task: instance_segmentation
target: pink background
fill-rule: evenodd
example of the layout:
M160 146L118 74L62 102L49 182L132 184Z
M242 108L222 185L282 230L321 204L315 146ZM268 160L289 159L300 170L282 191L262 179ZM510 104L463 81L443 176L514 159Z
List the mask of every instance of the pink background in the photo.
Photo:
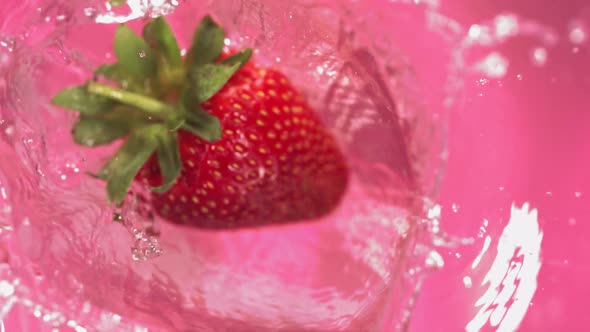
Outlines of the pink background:
M441 2L442 12L465 26L486 21L503 12L511 12L553 28L560 39L554 47L548 48L547 64L540 68L531 64L530 51L541 44L527 38L516 38L499 49L510 61L510 67L500 86L493 79L485 87L475 83L482 75L472 75L467 82L464 105L450 114L449 135L449 161L442 192L443 217L442 228L453 234L467 236L476 235L485 217L489 222L488 233L497 238L509 217L511 204L528 202L537 209L544 237L542 245L542 266L538 278L538 288L527 314L521 324L520 331L587 331L590 320L587 307L590 290L588 279L590 272L590 226L587 221L590 211L590 100L590 51L587 40L576 52L568 38L568 25L574 18L590 25L590 3L585 0L552 1L548 0L453 0ZM462 278L470 272L470 264L481 248L481 240L475 246L441 252L445 258L445 268L427 279L412 320L411 331L462 331L478 309L473 306L485 289L474 282L473 288L465 288ZM455 214L450 207L453 203L460 207ZM494 250L493 243L487 255Z

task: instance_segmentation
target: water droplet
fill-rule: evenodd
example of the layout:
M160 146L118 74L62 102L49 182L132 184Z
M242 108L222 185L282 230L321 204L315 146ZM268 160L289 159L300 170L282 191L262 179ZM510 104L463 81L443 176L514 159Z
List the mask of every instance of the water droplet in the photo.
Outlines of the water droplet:
M137 232L136 239L132 248L132 258L136 261L143 261L158 257L158 256L162 255L163 252L160 246L157 238L153 236L149 236L143 232Z
M440 254L434 250L432 250L428 255L425 261L425 265L430 268L439 269L443 267L444 267L444 260Z
M575 192L574 194L576 198L580 198L582 195L582 193L580 192Z
M83 11L84 15L88 17L95 17L97 12L96 8L92 8L90 7L88 8L84 8Z
M486 233L489 222L486 218L485 220L484 218L482 226L481 225L479 231L478 236L479 238L483 238L483 237Z
M501 41L517 34L519 29L518 27L519 23L516 15L509 14L511 15L499 15L494 19L495 27L495 34L497 39Z
M571 227L572 226L576 225L577 222L575 218L569 218L568 223Z
M471 25L468 31L468 34L471 39L478 39L480 36L482 32L482 28L481 26L477 24L472 24L474 25Z
M140 58L144 58L146 57L146 53L145 51L141 51L140 53L139 51L139 56Z
M0 280L0 296L5 297L5 298L8 297L12 296L14 294L15 288L13 284L6 280L2 280L1 282Z
M0 46L9 52L13 52L15 48L16 44L16 42L13 38L7 37L2 37L2 39L0 39Z
M92 305L88 302L84 302L82 306L82 312L87 314L88 312L89 314L92 308Z
M532 57L533 64L540 67L544 66L546 64L548 55L546 49L542 47L537 47L532 50L531 58Z
M479 71L491 78L501 78L505 76L507 72L509 65L509 60L498 52L493 52L482 60L475 64L474 69Z
M14 134L15 130L13 126L7 126L5 130L5 134L9 136L12 136Z
M575 20L570 23L569 30L569 40L574 44L581 44L586 40L587 36L586 30L582 22Z
M430 219L440 218L441 214L441 206L437 204L435 205L433 205L427 212L427 217Z
M473 284L472 285L472 281L471 277L467 276L466 275L463 279L463 283L466 288L471 288Z
M459 211L460 207L458 204L454 203L451 206L451 208L453 212L453 213L457 213Z

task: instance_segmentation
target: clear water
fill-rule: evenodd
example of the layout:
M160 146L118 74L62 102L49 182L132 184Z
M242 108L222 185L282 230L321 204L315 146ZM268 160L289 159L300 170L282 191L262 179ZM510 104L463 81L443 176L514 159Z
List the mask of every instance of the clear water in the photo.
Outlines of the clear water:
M101 1L27 1L14 1L0 5L0 211L3 275L0 291L5 312L20 312L40 319L35 329L144 331L175 330L220 331L390 331L407 329L426 275L449 264L446 252L461 255L460 248L490 246L487 234L508 234L524 229L516 226L493 232L485 221L480 230L452 237L441 231L441 213L460 214L464 209L460 204L436 205L446 162L447 116L465 102L465 78L478 74L482 95L487 85L501 84L512 64L500 47L516 36L528 36L537 41L526 60L542 68L548 61L548 48L559 41L561 35L544 25L505 13L483 23L462 25L445 16L435 1L218 1L129 1L130 6L114 10ZM198 17L209 11L226 25L231 43L256 47L259 61L278 65L301 88L339 138L353 166L353 182L341 207L322 222L233 233L186 232L159 220L142 220L131 206L116 212L106 204L101 185L88 179L84 172L97 166L110 149L90 152L73 145L68 136L73 116L51 107L47 99L64 86L84 80L95 65L111 58L111 37L116 23L129 21L138 28L144 15L169 14L174 29L186 44ZM532 220L525 229L540 238L536 214L518 205L512 208L515 224L517 220ZM504 316L499 312L491 319L483 305L484 316L475 314L468 327L476 331L482 320L498 328ZM573 21L566 36L575 44L584 44L586 33L582 21ZM541 250L525 241L509 240L506 251L527 247L533 263ZM489 285L496 285L505 267L499 264L499 277L489 273ZM508 322L519 323L524 314L514 311ZM470 275L462 276L465 287L474 286ZM419 195L409 195L407 187L420 187ZM122 220L113 223L114 212ZM536 283L534 267L529 274Z
M414 246L415 220L421 214L422 195L433 194L443 147L442 131L444 108L429 108L426 102L437 103L440 96L423 93L402 50L384 47L389 40L366 40L367 31L379 31L377 22L360 21L349 15L359 4L297 3L219 1L210 5L200 2L133 7L110 12L107 5L82 2L24 2L22 17L14 8L7 17L25 20L20 24L11 23L5 34L2 112L3 145L2 186L6 194L5 221L12 229L5 242L11 274L18 283L18 301L31 301L32 309L61 313L49 323L67 324L69 318L89 329L104 312L117 313L117 320L158 329L192 330L289 331L375 330L400 320L398 316L411 285L402 285L405 258ZM230 43L256 47L258 61L277 65L302 88L341 141L353 166L354 178L342 206L325 220L307 224L233 232L185 231L158 220L141 220L133 205L116 212L106 204L101 183L89 180L84 171L92 170L113 148L90 152L73 145L68 136L73 115L51 107L46 100L62 87L86 78L94 66L111 58L111 37L115 24L138 15L168 13L182 43L188 41L197 17L211 11L228 28ZM418 196L408 188L418 186L422 189ZM136 27L141 26L141 19L130 22ZM387 13L379 22L393 18Z

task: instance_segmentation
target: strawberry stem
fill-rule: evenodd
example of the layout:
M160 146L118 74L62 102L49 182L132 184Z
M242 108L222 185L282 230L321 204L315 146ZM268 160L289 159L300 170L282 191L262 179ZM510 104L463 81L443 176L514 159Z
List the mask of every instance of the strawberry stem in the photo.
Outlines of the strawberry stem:
M163 119L167 119L173 110L172 106L155 99L139 94L116 88L104 84L93 82L89 82L87 85L87 91L92 94L102 96L119 102L128 105L133 106L159 118Z

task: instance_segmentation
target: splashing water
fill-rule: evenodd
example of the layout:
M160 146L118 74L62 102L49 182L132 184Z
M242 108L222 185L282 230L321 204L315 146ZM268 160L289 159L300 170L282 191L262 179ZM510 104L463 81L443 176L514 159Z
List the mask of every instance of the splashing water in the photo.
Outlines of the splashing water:
M0 27L0 236L3 261L0 295L3 315L20 306L49 326L80 331L87 329L137 331L148 325L150 329L211 331L219 328L257 331L297 329L301 331L406 330L425 276L445 267L444 251L480 244L484 249L472 264L478 266L493 241L485 223L477 236L461 238L450 236L441 229L441 206L431 201L436 196L447 155L444 142L446 113L459 103L465 73L481 73L481 89L508 76L512 60L498 47L514 38L527 37L536 41L528 56L537 67L546 65L559 38L554 30L512 14L502 14L489 21L463 27L438 12L438 1L343 1L338 4L328 1L217 1L214 5L199 1L130 1L120 9L102 1L28 1L0 14L5 19ZM83 172L94 169L113 148L106 148L92 153L73 145L68 136L73 117L49 106L47 99L62 86L82 81L96 64L112 58L110 44L114 23L129 22L139 28L141 17L167 15L185 43L190 37L195 17L211 11L228 27L228 44L255 46L260 62L279 64L315 105L346 148L355 175L342 207L326 220L312 224L229 233L208 233L180 230L164 222L143 217L141 203L131 199L121 210L113 210L105 201L100 184L88 180ZM495 326L518 323L524 314L521 309L500 313L486 311L501 295L481 296L481 311L466 328L476 330L488 319ZM521 213L531 227L538 227L527 207L515 208L498 247L499 258L513 244L510 235ZM587 30L581 20L570 23L567 39L578 47L586 42ZM413 171L425 197L408 199L402 189ZM529 302L535 287L519 291L521 303ZM505 279L494 277L493 268L486 280L490 288ZM408 149L412 165L398 157L401 149ZM463 276L465 287L475 287L474 277ZM361 11L375 16L370 21L357 16ZM540 252L536 247L527 251L533 259ZM460 205L448 209L460 214Z
M481 284L488 284L488 289L475 304L482 308L466 326L467 331L479 331L489 319L490 326L497 327L497 331L513 331L517 329L529 306L537 287L537 277L541 266L540 255L543 235L539 228L537 217L538 213L536 209L530 210L529 204L524 204L522 208L512 206L510 219L502 233L497 248L497 256ZM484 248L473 263L471 268L476 268L489 245L489 240L484 243ZM513 303L507 305L512 299Z

